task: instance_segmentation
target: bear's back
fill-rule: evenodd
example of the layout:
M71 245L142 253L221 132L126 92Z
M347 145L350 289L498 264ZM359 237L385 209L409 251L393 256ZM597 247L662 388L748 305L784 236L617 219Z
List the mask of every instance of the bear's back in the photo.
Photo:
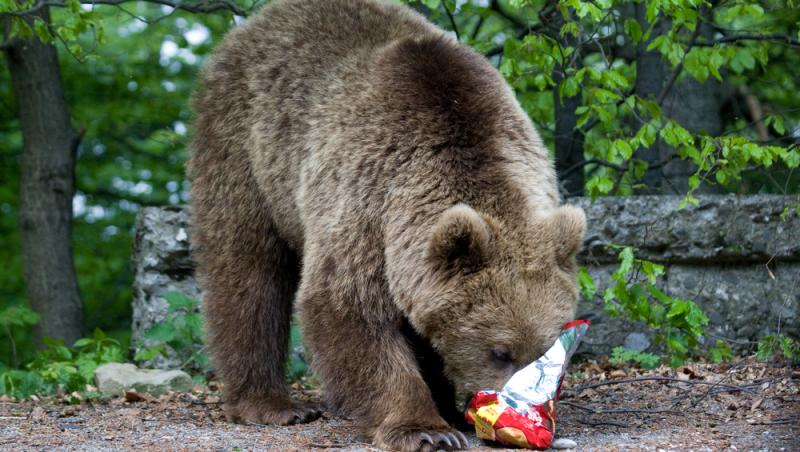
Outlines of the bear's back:
M199 128L216 132L232 144L225 162L247 163L283 237L300 250L308 217L335 207L373 211L379 205L390 205L380 197L392 192L423 201L433 189L450 193L425 208L435 211L454 202L472 202L476 207L493 206L511 190L534 203L556 204L557 195L554 175L547 152L500 75L483 56L458 43L409 8L377 0L277 0L228 35L205 69L197 102ZM515 197L502 205L517 211L526 202ZM329 217L342 217L334 211Z
M205 67L194 102L196 113L194 155L189 169L198 164L240 164L247 163L270 208L276 215L275 221L283 236L297 246L302 240L302 220L296 204L296 193L300 188L300 167L314 144L309 142L316 107L328 101L335 90L363 71L378 49L395 40L407 37L441 36L443 33L409 8L379 0L277 0L266 6L240 26L228 33ZM223 156L201 154L218 152L219 146L207 146L200 142L209 140L210 134L229 144Z

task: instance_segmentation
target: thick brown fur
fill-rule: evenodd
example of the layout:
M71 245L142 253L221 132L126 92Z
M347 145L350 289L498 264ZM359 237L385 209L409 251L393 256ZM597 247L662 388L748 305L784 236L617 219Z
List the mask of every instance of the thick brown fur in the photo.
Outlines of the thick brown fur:
M323 383L329 409L358 418L377 446L401 450L467 447L462 437L439 414L408 330L428 342L441 358L442 370L460 397L476 389L498 388L520 366L535 359L553 343L561 325L573 317L576 298L574 255L581 243L586 222L580 209L559 206L555 176L545 148L501 76L482 56L459 44L409 9L375 0L277 0L229 34L205 69L195 106L197 114L189 169L192 182L194 239L211 352L225 389L225 410L233 421L283 424L313 420L320 408L292 402L286 392L284 372L290 316L294 301L317 376Z

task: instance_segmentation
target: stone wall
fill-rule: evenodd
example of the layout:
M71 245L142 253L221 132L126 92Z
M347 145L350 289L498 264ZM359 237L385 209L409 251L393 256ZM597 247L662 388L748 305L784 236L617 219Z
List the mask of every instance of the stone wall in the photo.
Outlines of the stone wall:
M667 270L661 288L669 294L694 299L710 318L709 339L725 338L744 348L763 335L778 332L800 337L800 219L796 209L800 209L800 196L755 195L743 197L731 196L701 196L697 206L679 209L680 197L654 196L600 198L593 204L586 198L571 199L586 210L589 226L585 246L580 258L602 290L607 286L617 261L616 254L609 244L634 246L638 249L637 256L664 264ZM142 208L137 221L133 263L135 270L133 313L133 347L141 347L143 332L166 317L166 303L162 297L165 292L178 291L194 297L201 297L193 276L189 247L186 209L182 207ZM649 346L647 327L607 316L603 311L601 298L580 302L579 317L592 319L593 326L581 348L580 353L599 354L608 353L612 347L623 344L641 351ZM159 366L174 365L179 358L152 363Z
M168 307L163 295L170 292L179 292L196 299L200 299L201 293L195 280L188 236L188 215L186 207L170 206L161 208L147 207L140 210L135 225L136 233L132 261L134 272L133 294L132 343L135 352L139 351L143 345L149 345L143 336L152 326L166 319ZM146 365L162 368L172 368L180 366L189 356L176 356L172 354L167 358L159 357Z
M660 288L670 295L693 299L705 312L710 320L707 343L714 344L717 338L728 339L743 349L764 335L781 332L797 337L800 333L800 219L795 208L800 208L800 196L701 196L697 206L679 209L680 196L654 196L601 198L594 205L587 199L572 200L586 210L589 228L581 258L600 288L606 288L617 263L616 253L606 245L613 244L635 246L639 257L664 264L667 271ZM594 322L581 351L591 353L608 353L612 347L625 343L637 349L647 344L647 327L607 316L602 309L602 299L598 298L579 304L579 315ZM782 215L788 207L789 215Z

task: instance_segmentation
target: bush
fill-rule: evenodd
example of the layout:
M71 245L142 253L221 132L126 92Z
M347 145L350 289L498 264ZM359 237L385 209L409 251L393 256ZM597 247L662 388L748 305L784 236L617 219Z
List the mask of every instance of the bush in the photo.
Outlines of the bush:
M759 360L768 360L780 356L794 363L800 363L800 342L783 334L769 335L764 337L758 342L756 356Z
M67 347L60 341L45 338L45 349L36 354L34 360L25 366L26 370L16 369L7 369L0 374L0 393L21 399L34 394L45 395L87 390L87 385L94 384L94 371L101 364L125 361L122 349L117 341L107 337L101 330L96 329L91 337L79 339L72 347Z
M144 334L144 338L150 341L152 345L146 346L135 355L134 360L140 362L149 361L159 356L168 356L170 349L187 358L180 368L185 368L191 364L204 372L209 372L208 360L203 345L202 317L199 313L200 301L177 292L170 292L163 295L168 305L168 312L165 320L153 326Z
M152 344L145 347L136 354L134 358L138 363L149 361L159 356L168 356L171 350L182 356L187 356L181 368L193 367L200 370L203 375L212 372L204 345L204 338L200 308L200 301L177 292L170 292L163 295L168 305L168 312L165 320L146 331L144 337ZM289 356L286 369L287 378L291 381L299 380L309 372L302 352L302 342L299 330L296 324L292 324L291 329L289 348Z
M658 280L665 274L664 266L647 260L636 258L632 247L619 247L619 266L611 277L613 285L604 290L602 296L605 312L614 317L622 315L631 320L643 322L655 332L655 342L664 346L667 364L673 367L681 366L689 359L699 353L698 349L703 340L708 318L700 307L693 300L669 296L656 287ZM634 361L646 367L656 367L661 361L656 355L633 352L618 346L612 353L612 362L620 363ZM585 268L579 271L579 284L582 295L589 300L597 294L596 285ZM717 346L710 350L710 359L719 361L731 359L730 347L718 341Z

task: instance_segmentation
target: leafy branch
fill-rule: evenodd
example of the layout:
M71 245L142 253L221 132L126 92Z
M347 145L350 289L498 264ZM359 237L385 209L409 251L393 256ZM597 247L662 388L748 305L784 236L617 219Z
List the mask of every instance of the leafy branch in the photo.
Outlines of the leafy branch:
M79 0L79 4L90 5L110 5L115 6L139 1L166 6L192 13L211 13L221 11L229 11L238 16L246 17L250 11L242 8L235 3L229 0L221 0L190 2L184 2L181 0ZM22 10L0 12L0 16L10 16L25 17L34 16L42 10L48 7L69 7L71 2L63 0L39 0L30 7Z

